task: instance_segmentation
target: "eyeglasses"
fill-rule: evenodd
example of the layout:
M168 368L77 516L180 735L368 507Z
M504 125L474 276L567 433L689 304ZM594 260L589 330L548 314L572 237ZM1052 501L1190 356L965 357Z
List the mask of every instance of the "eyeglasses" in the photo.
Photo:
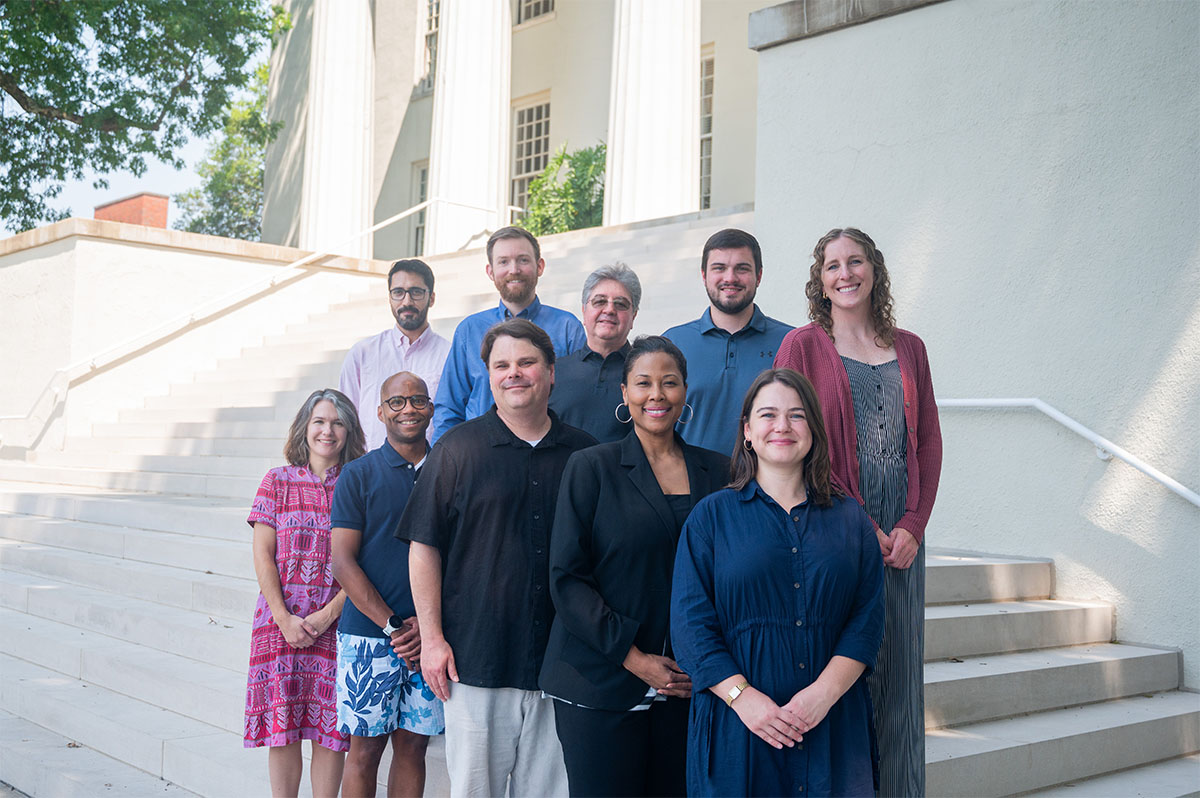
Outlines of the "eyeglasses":
M393 396L383 402L393 411L401 411L408 403L416 410L422 410L428 407L431 403L431 398L427 395L418 394L410 396Z
M415 301L419 301L425 299L429 292L428 288L420 287L414 287L406 289L397 287L390 289L389 294L392 299L398 301L403 300L406 294Z
M632 308L632 303L621 297L610 298L605 296L595 296L588 302L592 307L599 310L603 309L611 304L614 311L619 312L629 312Z

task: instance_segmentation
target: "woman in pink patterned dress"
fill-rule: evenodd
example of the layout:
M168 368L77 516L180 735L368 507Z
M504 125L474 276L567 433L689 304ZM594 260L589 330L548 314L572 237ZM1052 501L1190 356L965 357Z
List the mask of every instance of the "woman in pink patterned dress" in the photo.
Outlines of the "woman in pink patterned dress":
M336 624L346 597L331 575L330 512L335 482L343 464L363 454L364 438L353 403L339 391L328 389L311 393L294 420L283 452L289 465L271 469L263 479L248 519L254 530L253 545L254 567L261 591L253 618L244 733L245 748L269 746L269 773L273 796L297 796L302 772L300 740L312 740L311 790L316 798L337 795L348 739L336 729Z

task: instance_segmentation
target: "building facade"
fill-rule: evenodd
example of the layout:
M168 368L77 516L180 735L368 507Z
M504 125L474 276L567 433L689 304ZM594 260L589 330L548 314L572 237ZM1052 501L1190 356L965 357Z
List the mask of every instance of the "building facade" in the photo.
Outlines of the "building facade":
M604 223L616 224L750 202L754 196L756 55L747 45L747 19L764 0L397 0L288 0L293 26L272 53L269 115L284 127L268 153L263 241L384 258L452 251L476 244L526 206L529 183L561 146L572 151L604 142L608 147ZM345 243L353 234L428 199L431 206L356 242Z

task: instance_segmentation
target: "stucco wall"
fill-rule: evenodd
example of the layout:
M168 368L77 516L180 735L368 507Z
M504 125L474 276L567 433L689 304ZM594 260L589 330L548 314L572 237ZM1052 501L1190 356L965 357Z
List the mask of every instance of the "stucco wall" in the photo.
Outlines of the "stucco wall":
M5 374L4 389L0 394L0 415L24 416L56 371L93 357L261 279L276 275L281 267L307 253L275 247L131 225L73 219L0 242L0 296L8 300L0 320L0 339L20 344L0 347L0 372ZM93 422L114 420L119 409L141 406L146 395L164 394L171 382L189 377L199 366L237 355L243 348L301 321L307 312L324 309L372 284L357 269L375 274L387 269L384 263L339 258L325 263L334 269L312 268L306 277L263 293L255 303L229 309L214 320L192 328L71 386L65 412L56 416L36 446L57 447L65 434L86 434ZM3 456L22 457L21 447L5 439Z
M812 245L831 226L856 225L870 232L889 259L898 321L926 340L939 397L1040 397L1190 486L1200 487L1200 93L1200 4L1157 2L1100 3L952 0L760 52L756 224L769 263L790 265L795 279L765 304L792 321L804 320L802 292ZM927 538L932 545L1055 558L1058 596L1113 601L1119 639L1183 648L1186 684L1200 688L1200 511L1123 464L1101 462L1082 440L1028 411L942 410L946 455L939 498Z

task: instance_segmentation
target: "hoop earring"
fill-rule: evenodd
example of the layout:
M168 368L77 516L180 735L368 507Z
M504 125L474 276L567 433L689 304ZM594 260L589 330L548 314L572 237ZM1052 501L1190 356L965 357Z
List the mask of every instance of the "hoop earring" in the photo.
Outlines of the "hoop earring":
M620 407L624 406L628 408L627 403L623 402L617 405L614 409L614 415L616 419L619 423L626 424L631 423L632 417L631 411L629 418L625 419L621 419L619 415L619 411Z
M748 439L744 439L742 440L744 450L749 453L753 451L752 447Z
M681 413L681 417L676 423L682 424L686 424L691 421L694 417L694 410L690 404L686 403L684 406L689 412L688 416L686 420L682 418L682 410Z

